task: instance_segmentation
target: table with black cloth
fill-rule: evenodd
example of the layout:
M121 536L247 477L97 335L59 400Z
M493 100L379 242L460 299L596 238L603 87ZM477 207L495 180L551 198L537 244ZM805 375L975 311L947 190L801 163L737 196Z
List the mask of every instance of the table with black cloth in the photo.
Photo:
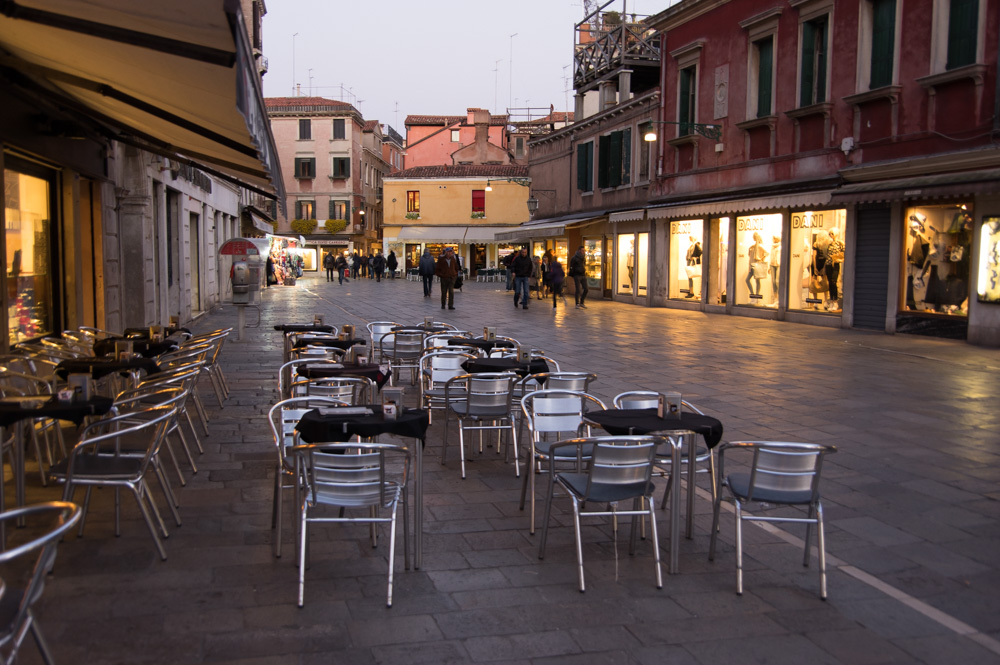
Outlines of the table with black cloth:
M367 345L366 339L348 339L344 340L330 337L316 337L302 336L297 338L292 347L293 349L302 348L308 346L317 346L342 349L347 350L356 345Z
M58 377L64 380L70 374L82 373L90 375L95 381L111 374L122 372L129 373L140 370L144 371L148 374L154 374L160 371L158 364L151 358L134 357L124 360L113 358L96 357L88 358L63 359L54 369Z
M480 358L463 362L461 367L471 374L480 373L514 372L522 377L530 374L549 373L549 367L544 359L533 359L526 363L520 362L515 358Z
M282 324L274 325L274 330L284 333L295 332L320 332L331 333L335 330L332 325L312 323L304 324Z
M386 367L385 372L379 364L369 363L365 364L351 363L323 363L312 365L308 364L297 369L297 374L302 377L308 379L336 378L345 377L358 377L372 379L380 389L389 381L392 371Z
M453 337L446 340L449 346L470 346L475 347L484 351L488 354L495 348L515 348L515 344L506 340L491 340L475 339L460 337Z
M48 418L72 422L79 426L86 417L104 415L113 408L113 399L108 397L94 396L87 400L60 401L51 395L37 395L18 398L8 398L0 400L0 427L5 431L1 434L5 440L7 431L21 421L27 419ZM25 505L24 443L20 426L15 431L15 442L13 450L12 471L15 482L17 507ZM19 520L19 525L23 524L23 520Z
M115 352L117 342L126 341L131 343L133 352L145 358L153 358L167 352L175 350L180 346L177 341L169 340L153 341L149 339L117 337L110 337L95 341L93 348L94 355L100 357L111 355Z
M390 329L393 332L418 332L426 334L433 334L451 332L453 328L442 326L429 326L425 324L419 324L417 325L401 325L395 326Z
M587 413L585 418L588 423L599 426L612 435L641 435L653 433L673 433L690 431L701 435L709 449L713 448L721 441L723 434L723 425L719 420L713 417L691 412L681 412L680 417L659 418L656 407L643 409L612 409ZM687 495L688 509L686 525L686 537L691 540L693 527L693 512L692 508L695 494L696 446L692 440L688 454L688 472ZM680 482L676 482L673 487L677 499ZM672 517L672 531L674 526L674 521Z
M363 405L372 410L372 414L354 414L340 415L336 413L337 409L314 409L303 414L296 427L301 440L308 443L343 442L356 435L366 439L389 434L417 441L412 450L414 459L413 490L415 568L420 569L422 562L423 491L422 482L422 452L428 426L430 421L428 411L419 409L402 409L395 420L384 419L381 405Z
M130 327L123 330L123 336L132 339L148 339L150 334L149 328ZM168 337L177 333L183 333L187 335L191 334L190 330L183 327L169 326L163 328L163 334Z

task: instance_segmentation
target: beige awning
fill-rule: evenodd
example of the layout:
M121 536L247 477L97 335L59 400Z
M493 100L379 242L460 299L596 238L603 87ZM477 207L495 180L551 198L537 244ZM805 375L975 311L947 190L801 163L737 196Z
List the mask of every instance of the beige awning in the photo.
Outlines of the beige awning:
M263 102L261 88L238 0L171 0L167 2L143 2L135 0L4 0L4 12L0 19L0 65L23 74L35 82L32 91L105 125L117 139L163 154L176 154L208 167L208 171L235 180L281 200L284 194L278 159Z
M814 192L766 197L747 198L659 207L648 209L649 219L673 219L698 218L736 213L773 209L796 208L809 208L825 206L831 202L831 190L824 190Z
M610 213L608 219L610 223L633 221L639 221L645 218L645 209L637 209L628 211L616 212Z
M541 220L517 227L505 233L497 234L497 241L502 242L520 242L538 238L545 238L564 236L567 229L577 228L595 223L602 222L608 220L604 215L596 217L592 213L556 219Z
M886 202L919 199L950 198L972 196L978 194L991 194L1000 192L1000 169L987 169L976 171L928 175L908 178L881 180L848 184L835 191L832 198L833 202L839 204L874 202Z

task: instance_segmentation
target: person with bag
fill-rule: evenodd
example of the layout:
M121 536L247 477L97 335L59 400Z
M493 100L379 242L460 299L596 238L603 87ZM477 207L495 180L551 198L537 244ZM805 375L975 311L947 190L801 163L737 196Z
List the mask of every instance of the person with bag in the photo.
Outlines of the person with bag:
M333 282L333 275L336 262L331 252L327 252L324 256L323 261L323 266L326 271L326 282Z
M423 285L424 297L431 297L432 291L433 279L435 275L435 261L429 249L425 249L419 261L418 266L418 273L422 279Z
M589 290L587 282L585 248L581 245L570 260L569 265L569 276L573 278L575 291L576 308L586 308L585 300Z
M553 299L553 309L556 309L557 303L557 298L561 297L565 300L563 293L563 289L565 278L564 270L556 257L552 256L549 266L549 286L551 290Z

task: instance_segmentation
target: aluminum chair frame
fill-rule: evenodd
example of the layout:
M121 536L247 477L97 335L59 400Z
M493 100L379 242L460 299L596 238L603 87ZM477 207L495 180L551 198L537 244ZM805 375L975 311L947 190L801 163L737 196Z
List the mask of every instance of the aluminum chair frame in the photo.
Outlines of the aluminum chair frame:
M303 607L308 548L308 525L312 522L353 522L370 524L370 536L373 548L377 546L377 524L384 523L391 525L388 560L387 607L392 607L397 515L399 504L403 504L403 518L404 568L409 569L409 534L407 489L411 452L404 444L368 442L344 443L295 445L291 450L296 460L296 477L305 480L305 492L300 504L298 606ZM402 458L402 467L394 479L387 478L387 455ZM321 505L340 509L338 516L310 516L310 511ZM346 516L348 509L367 509L367 516ZM388 509L391 515L383 517L379 515L381 509Z
M737 594L743 594L743 562L742 521L785 522L806 524L803 566L808 567L811 555L810 538L811 525L816 524L820 587L820 598L826 600L827 593L825 539L822 504L820 499L819 484L824 456L836 452L836 447L829 445L789 442L743 441L722 444L719 448L719 488L713 508L713 523L708 560L714 560L715 555L723 489L727 490L735 509ZM807 517L768 516L745 514L745 504L755 502L784 506L807 506ZM730 450L752 453L749 473L724 474L725 453Z
M656 588L662 588L662 571L654 502L652 498L655 487L651 479L656 462L657 450L663 446L672 445L665 437L651 436L606 436L567 440L554 443L550 448L549 463L549 480L538 557L544 559L555 485L559 485L572 500L579 589L581 593L585 591L581 526L581 517L601 516L612 518L614 537L617 541L618 516L632 516L632 523L629 554L635 553L637 531L636 524L639 517L649 518L654 555ZM556 464L569 459L575 460L575 467L568 471L558 471ZM632 498L632 509L618 510L618 503ZM606 505L607 509L585 510L587 503Z
M343 401L351 405L358 405L372 403L375 399L377 387L375 382L365 377L329 377L331 378L301 379L293 383L291 387L292 394L296 396L329 397Z
M463 351L460 346L454 349L452 347L442 348L438 347L434 350L426 350L420 360L420 391L419 400L420 408L428 410L429 423L433 421L433 410L444 410L446 414L446 428L447 422L448 402L445 394L447 381L456 376L467 374L466 370L460 365L467 360L474 360L479 356ZM445 362L445 366L438 366L441 361L452 361Z
M52 501L13 509L0 513L0 525L13 521L17 523L25 518L45 517L54 518L54 524L46 527L46 531L28 541L0 553L0 566L36 553L31 572L24 584L15 588L7 587L3 595L17 600L16 608L10 614L6 625L0 626L0 662L9 665L17 662L19 650L28 634L32 635L44 663L54 665L54 661L34 613L34 606L42 595L47 577L54 567L58 544L81 518L82 509L74 503Z
M465 458L465 431L470 430L481 432L493 430L498 432L497 455L500 451L503 430L509 431L511 438L510 444L515 452L515 473L520 476L517 458L517 434L512 411L512 396L516 375L512 372L462 374L449 379L445 384L445 400L449 415L453 413L458 420L461 478L466 479ZM445 464L448 448L446 418L446 436L442 446L441 464ZM482 424L470 426L466 425L467 420ZM480 454L483 447L480 435ZM510 447L507 447L508 459Z
M410 385L415 385L420 359L423 354L423 334L419 332L405 331L390 331L382 336L379 341L379 345L382 350L382 358L388 360L390 366L393 370L390 376L390 385L395 385L398 373L405 369L409 369L411 376ZM392 343L385 344L390 338Z
M337 364L333 360L324 358L318 359L311 359L308 358L289 361L281 365L278 374L278 378L279 398L284 399L292 398L291 388L292 384L300 380L296 370L299 367L310 365Z
M386 333L391 332L391 328L401 325L392 321L376 321L366 324L369 334L369 359L373 362L382 362L384 351L380 345L382 338Z

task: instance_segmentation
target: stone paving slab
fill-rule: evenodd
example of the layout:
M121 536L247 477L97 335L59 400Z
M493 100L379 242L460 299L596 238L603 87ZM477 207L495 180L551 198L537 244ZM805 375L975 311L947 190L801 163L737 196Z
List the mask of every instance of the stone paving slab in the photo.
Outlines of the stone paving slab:
M113 537L113 493L96 491L84 538L67 537L37 613L58 663L200 663L252 665L331 663L602 663L1000 663L1000 495L999 351L947 340L863 332L595 301L584 311L532 300L530 310L514 310L502 284L467 283L453 311L444 310L414 282L354 280L343 287L307 276L296 285L264 291L261 326L230 337L221 358L233 394L221 410L206 380L200 388L212 421L197 476L184 466L188 486L176 486L184 525L171 528L167 562L159 562L133 501L123 496L122 536ZM816 566L802 568L799 527L776 533L748 525L745 530L745 594L736 597L732 513L724 513L717 561L707 561L711 513L705 479L699 479L694 539L681 541L681 575L665 576L663 590L654 588L649 543L629 557L626 527L615 547L608 525L585 525L583 540L588 591L577 592L572 526L565 506L556 506L545 560L538 560L537 537L528 535L528 517L516 507L521 482L493 449L469 456L467 480L460 480L454 424L447 464L439 464L444 423L435 416L425 451L424 566L404 572L399 549L392 609L384 607L387 537L372 551L364 528L314 527L304 609L297 609L291 497L285 497L284 557L272 556L271 499L274 454L265 414L275 399L281 344L273 324L309 320L318 312L328 323L413 322L432 316L478 333L485 324L546 352L565 369L598 372L592 392L606 403L624 389L675 389L725 423L725 440L770 438L834 443L841 451L827 459L823 489L830 563L828 602L819 600ZM230 304L201 317L191 327L203 331L234 326L237 312ZM30 500L56 499L61 488L40 486L33 466L28 477ZM41 662L29 639L19 663ZM886 589L862 581L846 565L875 576ZM659 537L667 546L667 520L663 513Z

